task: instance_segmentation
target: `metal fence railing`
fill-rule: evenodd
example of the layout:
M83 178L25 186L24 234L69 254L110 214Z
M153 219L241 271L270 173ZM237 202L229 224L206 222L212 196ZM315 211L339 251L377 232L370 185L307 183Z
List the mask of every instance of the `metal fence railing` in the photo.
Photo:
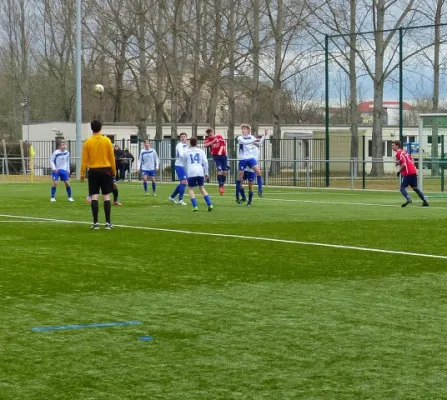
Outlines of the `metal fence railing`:
M396 189L398 181L395 172L395 158L386 152L383 160L374 161L365 151L362 157L356 158L342 157L325 160L323 139L294 139L282 139L276 142L267 139L261 148L259 164L261 168L264 184L268 186L284 186L308 188L326 187L356 189ZM27 143L22 141L10 142L0 141L0 181L23 180L45 180L51 175L50 158L58 143L53 141ZM160 182L172 182L176 180L172 152L178 141L167 139L152 142L152 147L157 150L160 158L160 170L155 178ZM436 171L432 169L433 161L424 163L424 189L439 192L444 192L444 172L447 167L447 161L442 158L435 163ZM124 179L128 181L140 180L138 156L142 148L142 142L118 141L121 146L128 149L135 159L126 170ZM234 184L237 176L237 161L234 155L235 147L228 142L229 158L228 184ZM75 164L81 160L76 154L75 141L67 141L67 148L71 155L72 165L71 172L75 172ZM218 183L213 161L209 156L210 170L210 183ZM373 163L381 163L383 172L380 176L371 176ZM274 157L274 147L281 155L280 159ZM365 139L364 144L365 150L369 143ZM199 146L203 144L201 140Z
M266 186L279 186L309 188L320 188L327 187L327 180L326 168L329 167L329 187L334 188L357 189L397 189L400 184L395 172L395 162L391 160L385 160L381 163L385 172L382 176L375 177L370 175L372 161L365 161L354 159L324 160L325 159L303 160L283 159L279 160L271 159L260 159L259 164L261 169L263 181ZM19 157L7 158L2 157L0 161L0 181L26 180L31 181L47 180L51 175L51 169L49 165L49 160L37 157L32 159ZM431 192L444 192L444 183L445 179L444 172L447 167L447 160L439 160L439 175L433 177L431 169L424 167L422 173L424 177L424 190ZM173 170L174 158L160 158L160 171L155 178L161 183L172 182L176 180ZM140 173L138 163L132 163L124 179L131 182L140 180ZM227 184L235 184L237 173L237 159L230 159ZM217 176L212 158L210 161L210 183L217 183ZM72 171L74 179L75 169L73 164ZM26 165L23 173L22 165Z

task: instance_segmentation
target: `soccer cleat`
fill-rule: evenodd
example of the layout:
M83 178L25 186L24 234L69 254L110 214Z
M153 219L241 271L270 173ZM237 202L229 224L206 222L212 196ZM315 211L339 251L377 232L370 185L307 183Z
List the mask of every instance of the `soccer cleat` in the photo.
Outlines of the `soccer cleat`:
M219 187L219 192L221 196L223 196L225 192L225 190L223 186Z
M108 230L109 230L113 229L113 225L110 223L106 223L105 225L105 229Z
M74 202L74 200L71 196L70 198L68 198L69 203L70 202Z
M238 204L242 204L242 201L240 199L236 199L236 203Z
M178 202L175 198L170 197L167 199L175 204L178 204Z
M214 209L213 205L209 205L207 209L208 212L210 212Z
M176 204L180 205L187 206L187 203L182 200L178 200Z
M252 204L250 203L252 202L248 202L246 205L247 207L251 207Z
M90 204L92 200L91 196L87 196L86 201Z
M426 201L428 200L424 200L422 204L423 207L428 207L429 205L430 204Z
M157 195L154 191L153 196L156 197L157 197Z
M243 198L241 199L239 204L242 204L248 200L245 198Z
M93 230L99 230L100 228L100 227L99 223L94 223L91 228Z
M145 195L145 196L149 196L149 194L146 190Z
M193 212L195 212L199 211L199 210L197 206L193 208Z
M119 206L123 206L121 205L123 204L118 201L114 201L114 205Z
M262 198L263 196L263 192L262 191L258 191L258 196Z
M55 198L51 198L50 201L51 202L56 202L56 199Z
M402 207L406 207L408 204L412 203L412 200L410 199L408 200L404 203L400 206Z

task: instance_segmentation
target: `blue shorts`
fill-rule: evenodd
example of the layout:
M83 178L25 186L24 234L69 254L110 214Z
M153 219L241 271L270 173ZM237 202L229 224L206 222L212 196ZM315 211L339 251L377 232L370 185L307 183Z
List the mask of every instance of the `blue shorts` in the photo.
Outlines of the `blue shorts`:
M251 159L239 160L238 165L238 170L240 171L244 171L246 167L252 168L252 167L257 165L257 162L255 158L249 158Z
M187 179L184 167L180 166L175 166L176 173L179 180L185 180Z
M142 176L146 176L153 177L156 175L156 170L142 170L141 172Z
M217 156L213 156L214 161L216 166L217 171L227 171L228 169L228 157L225 155L219 155Z
M246 180L250 182L254 182L256 174L254 173L256 172L248 171L244 171L244 175L243 178L244 182Z
M69 180L69 172L65 170L59 169L57 173L56 174L53 170L52 173L52 177L53 181L58 181L60 177L60 179L63 183L64 182Z
M413 188L416 187L417 187L417 174L412 174L414 175L410 175L402 177L401 186L405 187L405 188L409 186Z
M204 177L202 176L196 176L198 177L194 177L188 178L188 187L191 187L204 186Z

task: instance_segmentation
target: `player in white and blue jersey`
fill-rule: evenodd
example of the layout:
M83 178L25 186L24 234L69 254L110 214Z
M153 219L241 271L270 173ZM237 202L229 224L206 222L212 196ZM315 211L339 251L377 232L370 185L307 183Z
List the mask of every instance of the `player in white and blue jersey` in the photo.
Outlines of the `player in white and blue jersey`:
M170 201L176 204L183 205L188 205L183 200L184 194L186 187L187 183L187 179L185 171L183 157L185 153L188 149L187 138L187 134L183 131L179 136L180 141L176 147L176 153L175 168L177 176L180 182L176 187L174 191L168 199ZM178 194L178 200L175 198Z
M55 196L56 194L56 190L59 179L64 182L69 201L73 203L72 193L69 180L70 178L70 153L66 149L66 142L62 140L59 144L59 149L54 151L50 159L50 164L52 171L52 176L53 184L51 190L51 202L56 202Z
M262 186L262 178L260 169L258 165L258 147L261 142L262 141L251 134L251 127L247 124L242 124L241 127L242 131L242 135L237 138L239 147L238 156L238 178L236 182L236 197L240 192L240 191L244 175L244 170L248 167L252 169L257 175L258 194L261 198L263 193Z
M239 192L236 193L236 203L241 204L247 201L247 200L244 188L243 189L242 182L243 182L247 181L248 183L248 199L247 206L251 206L252 205L253 193L253 184L255 180L256 174L253 170L253 169L247 166L244 171L243 178L243 179L241 183Z
M186 170L189 192L190 197L194 212L199 211L195 195L194 188L198 187L207 205L207 211L213 211L213 206L210 198L204 187L204 182L208 177L208 161L205 152L201 149L197 148L197 139L193 137L190 140L190 148L184 153L183 162Z
M152 188L153 196L156 196L156 183L155 179L156 173L159 169L159 157L155 149L151 148L151 144L149 140L144 140L144 146L139 155L140 169L143 180L143 185L144 191L146 196L148 196L148 177L150 177L152 182Z

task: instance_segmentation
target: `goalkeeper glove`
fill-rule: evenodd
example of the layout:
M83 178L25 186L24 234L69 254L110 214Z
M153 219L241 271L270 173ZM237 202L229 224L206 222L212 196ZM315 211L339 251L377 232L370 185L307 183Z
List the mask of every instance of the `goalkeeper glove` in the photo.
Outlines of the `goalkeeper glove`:
M399 170L396 174L397 176L398 177L399 177L401 173Z

